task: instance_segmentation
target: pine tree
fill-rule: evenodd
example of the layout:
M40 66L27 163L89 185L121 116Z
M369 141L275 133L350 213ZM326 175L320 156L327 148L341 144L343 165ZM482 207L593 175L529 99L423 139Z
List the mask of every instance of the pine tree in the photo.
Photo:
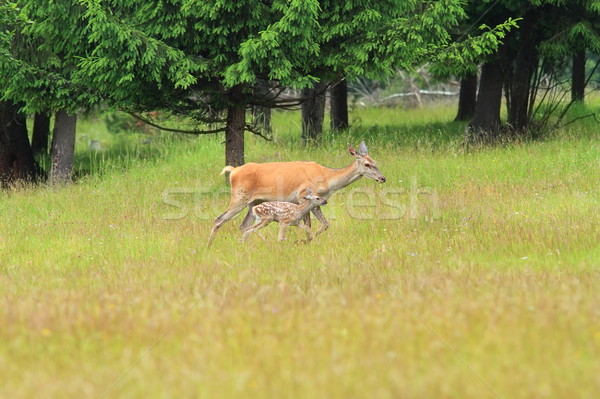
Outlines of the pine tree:
M60 176L60 179L53 179L53 182L66 182L70 180L74 147L75 125L76 115L81 108L87 108L99 103L100 98L82 83L78 82L76 75L79 53L91 50L87 45L86 36L87 32L83 13L84 9L65 0L50 2L40 2L29 0L11 2L11 9L16 17L7 25L11 34L10 40L4 42L4 52L0 54L0 92L3 97L20 104L28 112L71 114L67 121L55 124L52 151L52 162L49 176ZM61 164L60 171L52 170ZM71 160L67 165L63 160ZM26 145L30 148L28 140Z
M506 26L471 39L459 46L451 45L449 29L465 16L459 0L442 0L431 2L388 0L381 1L367 0L348 2L305 0L216 0L199 2L195 0L94 0L41 2L33 0L20 0L23 15L31 22L17 29L18 40L11 39L12 48L0 73L12 68L11 73L0 75L0 87L7 97L24 102L29 111L74 111L100 103L127 111L152 124L147 115L148 111L161 110L198 121L198 128L187 132L197 134L225 133L226 163L236 165L244 162L244 130L259 133L246 119L246 110L252 106L273 107L297 107L303 99L281 96L287 87L302 89L320 82L335 82L349 75L383 76L398 67L409 67L436 58L455 65L490 51L498 45L498 35Z
M482 73L475 114L470 124L467 139L475 142L503 139L508 135L525 135L536 118L535 111L545 96L537 94L542 76L549 71L560 72L574 59L578 74L573 75L573 88L578 94L574 93L573 98L580 98L585 87L584 71L581 67L581 56L586 50L596 54L600 54L600 3L596 0L576 0L567 2L560 0L531 1L525 0L502 0L491 2L470 1L467 8L470 18L492 26L510 16L519 19L519 29L512 31L506 36L503 46L497 54L489 55L484 62L484 67L488 73ZM500 122L500 110L497 93L504 90L506 94L507 128L502 128ZM541 123L535 127L542 126L549 118L549 112L560 108L562 117L568 107L553 107L546 107L545 113L536 117Z

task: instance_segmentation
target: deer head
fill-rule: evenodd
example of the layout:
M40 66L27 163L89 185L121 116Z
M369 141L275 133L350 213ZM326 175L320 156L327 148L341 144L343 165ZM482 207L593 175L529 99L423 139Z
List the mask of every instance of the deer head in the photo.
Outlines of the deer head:
M368 149L364 141L362 141L359 147L359 151L357 151L348 144L348 149L350 153L357 161L359 174L362 176L372 179L380 183L384 183L387 179L382 174L377 167L376 163L373 159L368 156Z

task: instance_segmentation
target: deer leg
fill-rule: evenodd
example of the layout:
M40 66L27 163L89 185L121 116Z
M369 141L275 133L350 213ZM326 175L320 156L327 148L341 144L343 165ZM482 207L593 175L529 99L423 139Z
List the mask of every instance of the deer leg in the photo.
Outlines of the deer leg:
M311 226L310 212L308 212L304 217L302 220L305 226L307 226L309 229Z
M305 225L298 224L298 227L304 230L305 230L307 237L307 242L312 241L312 240L314 237L312 232L310 228Z
M278 241L282 242L285 238L285 234L288 226L284 223L280 223L279 235L278 236Z
M268 219L264 219L262 220L257 220L255 224L245 229L244 233L243 233L241 241L245 241L250 234L264 227L272 221ZM259 234L264 241L264 237L263 236Z
M218 231L222 226L224 224L228 221L234 217L243 210L246 205L245 203L232 203L226 211L215 219L213 227L211 231L207 246L210 247L215 236Z
M265 242L266 242L266 238L262 235L262 233L257 231L257 235Z
M260 223L261 222L257 220L255 224L251 226L250 226L243 230L243 233L240 241L242 242L246 240L247 238L255 229L254 229L256 225Z
M312 212L315 216L321 223L322 225L318 231L317 230L316 235L318 235L328 229L329 225L329 223L324 216L321 210L321 208L317 206L312 209Z
M252 222L254 218L252 214L252 208L259 203L261 202L259 201L255 202L253 202L249 204L248 205L248 211L243 221L240 226L240 229L242 232L250 226L251 226Z

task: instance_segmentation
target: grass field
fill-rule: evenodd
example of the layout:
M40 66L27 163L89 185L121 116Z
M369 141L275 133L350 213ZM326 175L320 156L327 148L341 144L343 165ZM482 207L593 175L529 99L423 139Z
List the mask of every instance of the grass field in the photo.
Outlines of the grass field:
M239 244L241 215L222 229L209 251L205 244L215 215L226 209L228 189L219 173L223 166L222 136L196 138L107 132L104 124L93 118L79 122L77 182L67 187L20 187L0 195L0 398L594 398L600 396L600 143L597 125L583 121L546 139L466 152L460 143L463 125L451 123L453 107L412 110L356 109L352 131L342 135L327 134L322 146L305 148L298 144L298 114L276 113L274 143L247 137L246 161L314 160L327 166L342 167L352 160L344 147L364 139L388 182L382 185L363 179L333 196L324 211L332 227L308 245L299 242L303 235L291 228L288 241L276 242L277 226L265 227L266 243L254 235L246 244ZM89 140L98 140L104 149L98 153L87 149Z

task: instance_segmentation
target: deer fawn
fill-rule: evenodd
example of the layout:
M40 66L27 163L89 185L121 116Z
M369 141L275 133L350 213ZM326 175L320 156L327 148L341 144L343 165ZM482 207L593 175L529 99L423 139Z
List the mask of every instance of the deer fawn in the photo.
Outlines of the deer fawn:
M327 201L323 198L313 194L307 186L306 191L307 195L302 197L305 201L298 205L290 202L265 202L253 207L251 212L256 220L255 224L245 229L241 241L245 241L249 234L262 228L274 221L278 222L280 226L278 241L284 240L286 231L289 226L298 226L307 232L307 240L310 241L314 238L312 232L308 226L298 224L315 206L327 205Z
M367 146L363 140L358 151L348 145L348 151L355 159L351 164L343 168L336 169L322 166L314 162L278 162L261 164L253 163L248 163L239 167L226 166L221 173L230 172L231 194L230 202L226 211L216 218L207 244L210 246L216 234L223 224L231 219L248 206L249 209L240 229L244 232L252 223L252 210L254 206L266 201L285 201L299 203L299 198L306 193L305 188L310 186L318 196L328 199L335 192L347 186L364 176L383 184L387 180L378 169L375 161L369 157ZM320 234L328 228L329 224L325 218L319 206L315 206L311 211L322 224L316 235ZM306 213L304 221L310 227L310 214Z

